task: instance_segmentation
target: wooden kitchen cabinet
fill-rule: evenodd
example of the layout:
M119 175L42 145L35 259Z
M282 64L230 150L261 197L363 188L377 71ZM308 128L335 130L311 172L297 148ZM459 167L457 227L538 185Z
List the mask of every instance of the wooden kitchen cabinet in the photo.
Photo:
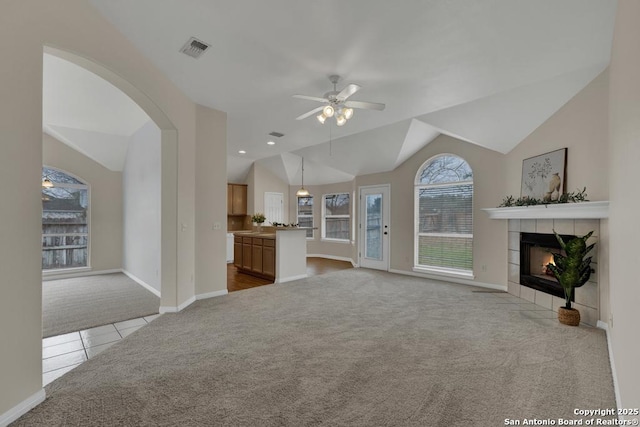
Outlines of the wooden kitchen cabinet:
M275 239L264 239L263 243L262 256L262 270L263 274L275 277Z
M271 237L262 233L259 237L255 236L249 236L244 234L242 235L234 235L234 264L239 271L270 280L275 280L275 235Z
M228 215L247 215L247 185L243 184L228 184L227 193L227 205Z

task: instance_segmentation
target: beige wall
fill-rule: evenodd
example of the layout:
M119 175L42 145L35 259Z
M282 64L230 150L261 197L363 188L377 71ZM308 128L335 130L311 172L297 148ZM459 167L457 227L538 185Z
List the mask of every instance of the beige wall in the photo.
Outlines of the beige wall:
M353 181L333 184L304 186L314 198L313 214L314 218L314 235L313 239L307 239L307 255L321 255L331 258L347 260L357 263L357 259L354 242L344 242L324 241L321 239L322 227L322 198L324 194L345 193L349 193L353 198L353 193L355 189ZM291 201L289 208L289 216L292 222L297 222L297 202L296 193L300 186L289 186L289 198Z
M209 167L224 159L226 163L226 113L198 105L196 109L196 123L197 127L196 150L196 228L199 232L196 237L196 275L195 279L196 287L195 292L198 297L212 293L225 292L227 288L226 273L226 244L227 222L226 185L226 168ZM225 184L223 194L210 186L212 182Z
M43 132L43 164L66 171L78 177L90 186L90 238L91 256L90 265L93 271L109 270L122 268L123 229L122 182L122 174L110 170L47 134Z
M605 70L573 98L511 151L506 155L505 160L507 189L505 195L512 195L516 198L520 196L522 169L522 161L527 158L562 148L568 146L566 191L573 191L586 187L589 200L609 200L608 162L608 70Z
M637 338L640 321L640 289L638 277L640 229L637 218L640 210L636 178L640 156L640 51L637 44L640 39L640 3L635 0L619 0L618 5L610 71L610 198L611 202L609 223L610 237L610 265L611 311L612 319L610 323L614 361L616 367L622 408L640 408L640 370L637 363L640 358L640 342Z
M540 154L562 148L567 146L567 191L574 191L586 187L589 201L609 200L609 135L609 73L608 68L597 77L509 153L505 157L507 193L517 198L520 194L522 167L522 160ZM602 221L598 242L598 283L600 295L599 315L601 320L607 322L609 318L609 258L608 253L609 243L608 222Z
M4 348L0 355L0 416L31 399L37 401L42 395L41 336L41 268L40 264L42 135L42 67L43 47L56 46L58 53L110 81L137 102L161 129L162 161L162 307L174 308L188 302L195 294L196 245L195 236L206 231L198 229L195 221L196 199L202 195L196 192L196 105L182 93L85 0L69 0L62 2L39 2L29 0L3 2L0 17L0 52L4 53L0 67L0 127L0 180L13 185L2 185L0 197L15 203L0 203L0 263L2 296L0 300L0 341L12 344ZM208 191L223 201L226 193L225 181L209 181ZM226 155L212 158L206 169L226 171ZM217 255L217 247L206 247L197 254L205 260ZM215 136L197 135L219 145L224 151L224 144ZM211 132L211 128L201 128L200 132ZM224 224L225 214L218 219Z
M356 177L356 186L391 184L391 218L390 239L391 269L412 272L414 258L414 182L417 171L425 161L438 154L449 153L463 157L470 165L474 174L474 193L473 210L474 232L473 255L473 268L476 282L489 284L507 286L507 226L506 221L489 220L488 216L481 209L499 205L506 188L503 176L503 156L499 153L443 135L441 135L391 172Z

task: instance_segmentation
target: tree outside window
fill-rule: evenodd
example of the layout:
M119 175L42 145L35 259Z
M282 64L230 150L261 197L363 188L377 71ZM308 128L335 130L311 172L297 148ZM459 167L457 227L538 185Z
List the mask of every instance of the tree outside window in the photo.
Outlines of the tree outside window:
M62 171L50 168L44 167L42 171L42 181L48 180L52 186L42 187L42 270L48 270L84 267L89 266L89 254L88 250L89 236L89 222L88 218L89 200L88 187L85 183Z
M444 153L425 162L416 175L415 189L416 217L416 241L415 266L419 268L435 268L471 272L473 268L472 250L473 242L473 173L468 163L460 157Z
M322 235L323 239L330 239L335 240L350 241L351 233L351 206L349 193L339 193L335 194L328 194L323 196L323 231Z
M300 227L310 227L306 231L306 238L314 238L314 230L312 229L314 225L313 216L313 196L307 196L303 197L297 197L297 222Z

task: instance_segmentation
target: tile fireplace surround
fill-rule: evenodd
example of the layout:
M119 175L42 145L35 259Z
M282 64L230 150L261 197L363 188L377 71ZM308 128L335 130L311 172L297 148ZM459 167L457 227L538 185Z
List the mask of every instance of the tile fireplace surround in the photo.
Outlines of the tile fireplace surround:
M593 235L587 243L597 242L600 235L600 219L508 219L508 292L519 297L546 308L556 311L565 304L565 300L520 284L520 232L552 234L554 230L559 234L582 236L593 230ZM593 254L592 266L595 271L588 282L575 290L575 302L573 306L581 312L581 322L594 327L600 318L600 298L598 262L598 244Z

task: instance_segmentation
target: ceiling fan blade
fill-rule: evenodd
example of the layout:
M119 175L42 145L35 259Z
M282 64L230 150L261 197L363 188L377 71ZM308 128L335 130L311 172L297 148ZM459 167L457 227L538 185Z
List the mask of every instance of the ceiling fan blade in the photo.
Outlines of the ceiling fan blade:
M328 99L310 96L302 95L295 94L297 95L293 95L294 98L297 98L302 99L315 101L319 102L328 103L329 101Z
M296 120L302 120L320 111L324 108L324 106L320 106L308 112L303 114L296 118Z
M378 110L380 111L384 110L386 104L358 101L346 101L344 105L347 107L354 108L374 110Z
M348 84L342 91L336 95L336 98L340 101L344 101L349 97L362 88L359 85L355 84Z

